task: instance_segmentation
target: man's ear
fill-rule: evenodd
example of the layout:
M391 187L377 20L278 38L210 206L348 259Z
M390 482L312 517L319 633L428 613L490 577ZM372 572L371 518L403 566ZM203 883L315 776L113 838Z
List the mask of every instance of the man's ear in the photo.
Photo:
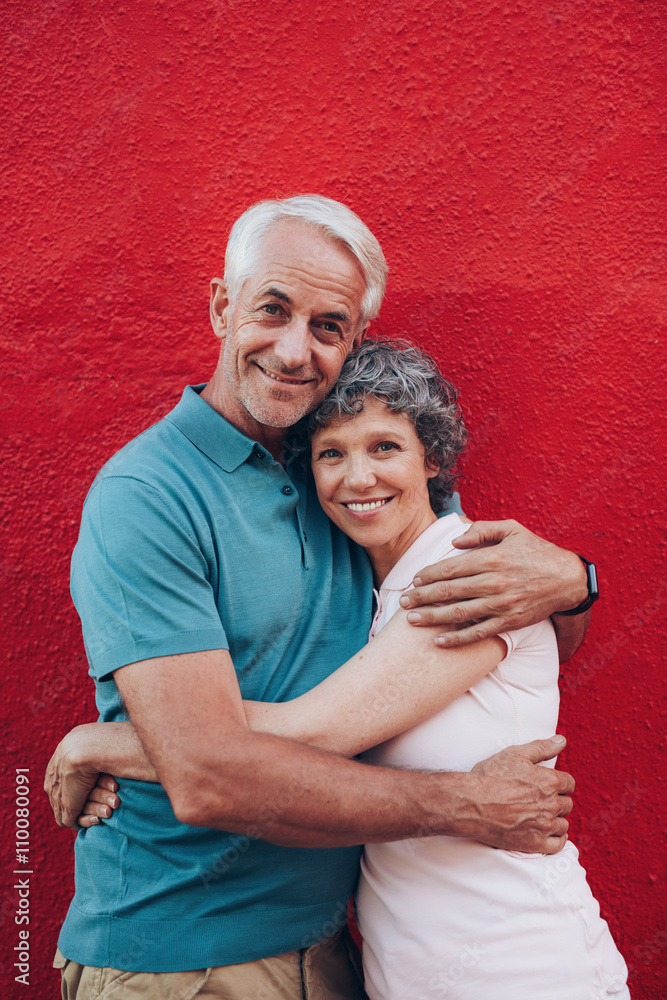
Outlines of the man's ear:
M370 320L355 336L353 341L353 345L352 349L355 350L363 343L366 338L370 324Z
M230 305L229 299L226 287L223 280L218 278L212 278L210 284L210 318L214 333L218 339L223 340L226 336L228 325Z

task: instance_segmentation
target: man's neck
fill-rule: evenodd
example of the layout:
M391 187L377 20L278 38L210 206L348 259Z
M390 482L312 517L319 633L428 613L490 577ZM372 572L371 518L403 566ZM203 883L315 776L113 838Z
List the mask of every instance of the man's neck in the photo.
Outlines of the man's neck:
M230 398L229 391L225 392L225 380L217 371L200 394L202 399L241 432L264 447L278 463L284 464L284 453L283 448L287 429L267 426L258 422L234 400Z

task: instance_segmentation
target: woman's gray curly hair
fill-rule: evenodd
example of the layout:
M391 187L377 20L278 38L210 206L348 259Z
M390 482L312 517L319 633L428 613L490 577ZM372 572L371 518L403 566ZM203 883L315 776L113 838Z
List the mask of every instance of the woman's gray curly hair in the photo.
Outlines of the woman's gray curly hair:
M365 397L372 396L382 400L391 410L408 416L425 450L425 460L429 467L437 469L437 475L428 481L429 497L434 512L440 513L451 496L458 476L455 470L457 459L466 446L468 436L457 401L458 392L440 373L434 360L426 353L404 340L376 340L368 339L345 360L338 380L332 391L314 412L302 420L296 427L289 443L293 452L310 459L309 442L315 432L334 421L351 417L363 410Z

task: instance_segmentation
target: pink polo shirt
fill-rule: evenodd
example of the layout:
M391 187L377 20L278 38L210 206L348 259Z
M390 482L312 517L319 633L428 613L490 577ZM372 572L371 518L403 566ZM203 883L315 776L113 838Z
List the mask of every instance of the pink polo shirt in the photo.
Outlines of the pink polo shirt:
M441 997L475 1000L583 1000L627 997L627 970L589 888L574 845L569 842L558 856L528 855L494 849L471 840L439 836L366 846L357 896L358 923L364 940L363 960L367 991L371 1000L436 1000ZM423 723L366 753L366 762L405 768L466 771L504 747L554 735L558 719L558 657L554 630L548 620L533 626L501 635L509 650L502 662L467 693ZM450 543L468 527L452 513L426 529L388 575L377 593L378 607L371 634L377 633L398 609L401 594L410 587L414 574L426 565L457 553Z

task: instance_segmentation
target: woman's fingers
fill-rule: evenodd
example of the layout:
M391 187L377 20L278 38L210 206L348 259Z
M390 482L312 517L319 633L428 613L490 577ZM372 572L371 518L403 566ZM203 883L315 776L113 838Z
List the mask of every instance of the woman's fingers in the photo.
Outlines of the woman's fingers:
M111 792L117 792L119 787L117 781L113 775L104 773L102 773L98 776L97 785Z
M99 819L97 816L80 814L77 822L79 827L86 829L92 826L99 824Z
M112 779L110 780L100 780L90 791L88 798L78 819L79 826L87 828L98 823L99 819L109 818L112 814L113 810L120 805L120 799L118 795L110 791L108 786L119 787L111 775L102 775L100 779Z

